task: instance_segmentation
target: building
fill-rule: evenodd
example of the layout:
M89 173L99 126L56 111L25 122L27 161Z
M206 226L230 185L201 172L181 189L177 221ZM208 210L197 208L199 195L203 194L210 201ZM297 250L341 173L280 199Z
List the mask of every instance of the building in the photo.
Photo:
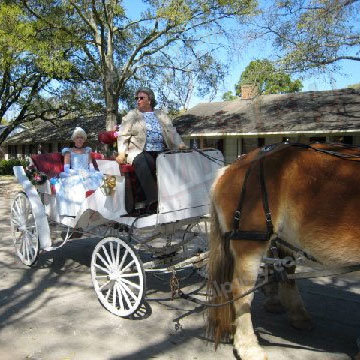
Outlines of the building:
M240 155L260 146L285 141L309 143L318 141L323 142L341 142L354 145L360 145L360 90L347 88L333 91L314 91L286 94L276 94L256 96L251 95L247 97L225 102L202 103L197 105L174 120L174 124L185 141L191 147L195 145L200 148L211 147L217 148L223 152L226 162L232 162Z
M9 136L12 136L21 132L28 129L23 125L19 125L11 132L10 132ZM7 147L3 144L1 144L0 147L0 159L8 158L7 153ZM7 125L0 125L0 135L2 134L7 127Z
M94 151L102 150L102 146L98 141L98 133L105 130L105 120L104 116L95 116L92 117L62 120L54 123L53 122L38 120L28 124L26 130L13 134L9 135L2 145L5 155L5 159L14 158L25 158L31 154L54 152L60 151L64 147L70 146L71 142L71 136L73 131L76 126L82 127L87 132L87 145L92 147Z

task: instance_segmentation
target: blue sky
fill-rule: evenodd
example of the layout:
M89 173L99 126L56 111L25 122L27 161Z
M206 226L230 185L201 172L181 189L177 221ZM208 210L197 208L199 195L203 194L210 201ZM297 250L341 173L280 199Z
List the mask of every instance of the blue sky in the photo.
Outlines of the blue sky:
M351 84L360 83L360 62L352 61L347 60L339 63L341 69L337 72L330 72L317 76L305 76L299 79L303 82L303 91L317 91L330 90L344 88ZM250 61L255 59L272 58L274 50L269 42L260 42L249 46L243 50L234 51L232 57L232 63L228 74L225 78L223 84L219 85L219 90L212 101L221 101L223 93L230 90L234 92L235 85L239 80L241 74ZM123 3L131 17L136 17L147 7L142 0L124 0ZM210 100L205 97L199 98L194 95L190 103L190 108L200 102L206 102ZM230 26L236 31L236 27L234 23ZM292 76L292 80L300 77Z
M341 69L337 72L331 72L317 76L305 76L302 78L296 76L292 76L292 79L300 78L303 84L303 88L302 91L318 91L331 90L345 88L349 85L353 84L360 83L360 63L355 61L346 60L339 63ZM229 71L229 75L225 77L224 82L213 101L222 101L222 97L223 93L230 90L234 93L235 85L239 80L241 74L250 61L259 58L267 58L259 48L253 50L250 55L234 61ZM194 97L190 104L190 108L200 102L207 102L209 99Z

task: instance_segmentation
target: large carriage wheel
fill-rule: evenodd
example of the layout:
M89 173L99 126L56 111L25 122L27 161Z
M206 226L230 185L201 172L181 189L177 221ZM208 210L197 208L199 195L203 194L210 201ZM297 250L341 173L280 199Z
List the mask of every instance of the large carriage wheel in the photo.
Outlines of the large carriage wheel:
M25 265L30 266L34 264L37 259L39 250L39 240L35 220L30 201L24 192L19 192L16 196L12 204L10 217L11 221L11 230L16 253L19 258Z
M135 250L122 239L115 237L108 237L101 240L95 248L92 255L91 268L92 280L95 290L100 301L107 310L118 316L125 317L130 315L138 309L142 302L145 291L145 274L142 263Z

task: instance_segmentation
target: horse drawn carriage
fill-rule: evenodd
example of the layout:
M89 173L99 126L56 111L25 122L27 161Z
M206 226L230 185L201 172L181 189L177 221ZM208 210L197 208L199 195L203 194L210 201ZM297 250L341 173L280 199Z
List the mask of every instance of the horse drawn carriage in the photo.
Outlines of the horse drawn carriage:
M91 262L91 275L94 288L99 300L106 309L116 315L126 317L135 312L142 302L146 291L146 272L172 272L192 266L201 266L206 254L201 250L207 241L201 237L209 209L210 197L210 188L216 173L223 162L222 152L212 149L201 151L188 150L162 153L157 157L157 174L159 194L157 211L148 214L140 203L134 202L132 196L131 165L119 166L114 160L96 159L96 166L105 175L103 185L94 191L84 194L84 201L78 205L76 216L61 216L57 210L57 201L54 188L48 179L42 184L34 184L21 166L14 167L14 174L23 188L15 197L11 207L11 228L16 254L25 265L32 266L43 252L56 250L69 240L83 236L101 238L93 250ZM62 156L58 153L33 155L33 161L37 170L46 173L48 178L55 178L62 170ZM144 261L141 254L148 255Z

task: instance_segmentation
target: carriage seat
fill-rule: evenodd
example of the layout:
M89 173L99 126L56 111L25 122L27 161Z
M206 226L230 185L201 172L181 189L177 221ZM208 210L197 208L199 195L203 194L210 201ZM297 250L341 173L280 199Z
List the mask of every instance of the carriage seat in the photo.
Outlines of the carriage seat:
M57 177L60 173L64 171L64 158L62 154L58 152L54 153L50 153L38 154L31 155L31 159L38 171L43 172L49 177L47 178ZM91 156L93 164L96 170L98 170L98 166L96 162L97 159L104 159L104 155L96 152L91 152Z
M64 171L64 158L62 154L58 152L54 153L35 154L31 155L31 159L33 163L37 170L46 174L48 179L58 177L60 173ZM91 156L93 164L96 170L98 170L98 166L96 162L97 159L104 159L104 155L96 152L91 152ZM95 190L91 190L86 192L86 196L91 195ZM54 194L54 187L52 187L52 191Z

